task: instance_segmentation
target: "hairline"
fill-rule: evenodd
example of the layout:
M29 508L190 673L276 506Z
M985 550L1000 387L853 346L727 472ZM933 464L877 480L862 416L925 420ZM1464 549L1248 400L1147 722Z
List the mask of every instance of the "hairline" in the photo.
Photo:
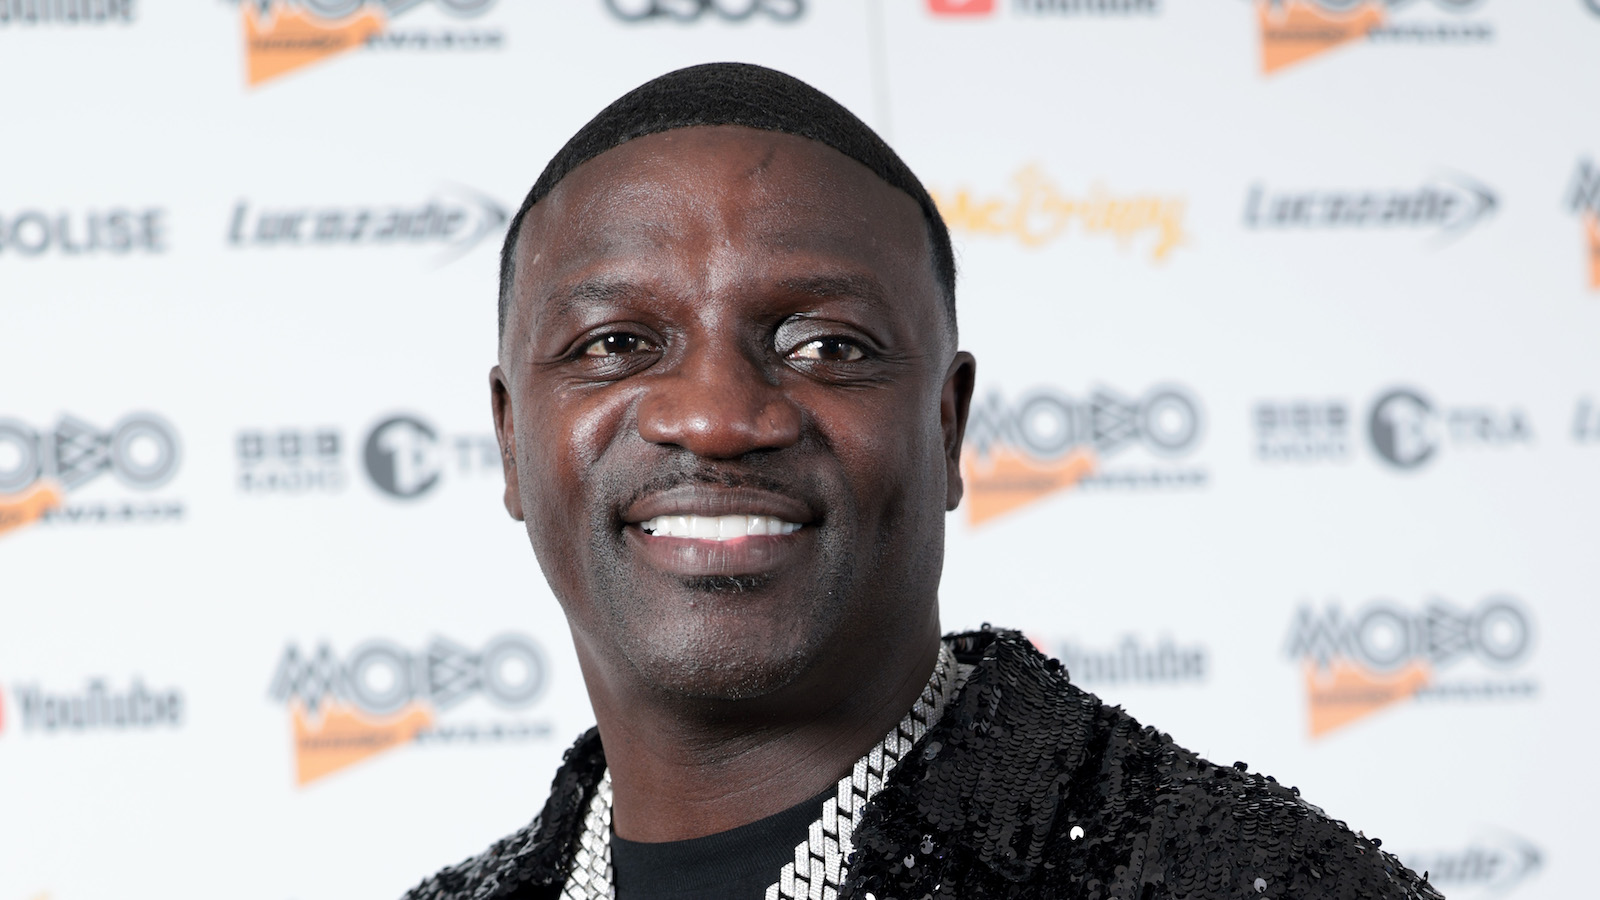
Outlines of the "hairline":
M537 203L556 191L565 179L564 175L562 181L558 181L536 200L532 188L509 224L501 251L498 305L497 345L503 346L517 270L516 254L527 215ZM917 206L923 225L924 251L939 297L943 330L949 337L953 348L959 336L954 289L954 271L948 283L941 271L935 231L936 223L915 195L883 178L867 166L870 172L887 186L912 200ZM734 123L687 125L638 136L643 137L691 128L743 128L791 135L827 148L856 163L862 162L823 141L802 135ZM587 163L631 142L634 138L615 145L575 166L573 171Z

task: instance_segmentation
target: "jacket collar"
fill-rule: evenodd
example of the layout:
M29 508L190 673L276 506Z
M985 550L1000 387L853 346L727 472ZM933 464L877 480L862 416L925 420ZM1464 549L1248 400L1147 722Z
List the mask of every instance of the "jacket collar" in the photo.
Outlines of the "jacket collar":
M1058 824L1057 815L1091 749L1089 743L1100 703L1091 695L1066 687L1066 675L1059 663L1040 654L1019 632L985 629L952 636L959 661L975 665L963 689L909 757L901 763L863 815L854 835L856 853L849 893L858 895L872 884L871 872L882 865L895 870L908 847L925 846L925 840L971 854L1007 881L1022 882L1031 879Z
M959 662L975 666L961 692L951 701L938 724L918 742L863 813L853 839L856 850L844 896L858 895L897 865L901 855L926 841L972 854L1007 881L1022 882L1031 878L1057 825L1057 813L1075 775L1090 753L1089 742L1099 703L1091 694L1063 689L1067 678L1059 663L1038 653L1019 632L991 629L950 635ZM507 847L496 848L506 860L476 895L481 900L511 897L523 892L554 897L566 879L590 799L605 769L605 760L597 729L591 728L567 751L542 814Z

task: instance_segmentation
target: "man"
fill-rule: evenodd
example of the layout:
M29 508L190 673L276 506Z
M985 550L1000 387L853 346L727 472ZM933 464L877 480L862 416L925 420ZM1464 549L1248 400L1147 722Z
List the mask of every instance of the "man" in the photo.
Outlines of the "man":
M490 373L494 418L504 453L507 510L520 520L569 623L598 725L569 751L544 811L528 828L414 889L410 898L663 897L1438 897L1423 879L1270 779L1206 762L1070 685L1066 673L1012 632L987 630L940 640L937 597L945 516L963 494L958 462L976 363L956 346L954 267L947 230L920 182L872 131L832 100L792 78L759 67L725 64L689 68L652 81L609 106L555 155L510 226L502 261L500 364Z

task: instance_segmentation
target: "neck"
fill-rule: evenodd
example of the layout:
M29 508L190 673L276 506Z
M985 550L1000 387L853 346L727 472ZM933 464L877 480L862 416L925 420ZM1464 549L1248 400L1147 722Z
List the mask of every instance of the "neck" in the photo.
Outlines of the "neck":
M664 702L650 691L617 691L580 648L580 658L612 777L614 833L626 840L653 842L681 840L722 832L775 814L827 791L907 714L932 673L940 650L936 612L929 625L891 648L868 645L852 648L856 664L823 663L772 695L753 700Z

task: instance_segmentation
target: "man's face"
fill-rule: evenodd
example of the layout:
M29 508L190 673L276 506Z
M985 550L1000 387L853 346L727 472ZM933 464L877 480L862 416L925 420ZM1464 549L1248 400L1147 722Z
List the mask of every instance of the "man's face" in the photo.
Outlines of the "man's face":
M841 153L800 137L735 127L674 130L630 141L581 165L532 209L523 225L501 362L492 374L497 431L515 455L506 464L508 510L526 524L536 555L569 620L586 672L697 700L760 697L792 684L846 677L850 665L935 621L945 514L961 497L957 455L972 385L972 357L956 351L930 261L924 222L914 201Z

